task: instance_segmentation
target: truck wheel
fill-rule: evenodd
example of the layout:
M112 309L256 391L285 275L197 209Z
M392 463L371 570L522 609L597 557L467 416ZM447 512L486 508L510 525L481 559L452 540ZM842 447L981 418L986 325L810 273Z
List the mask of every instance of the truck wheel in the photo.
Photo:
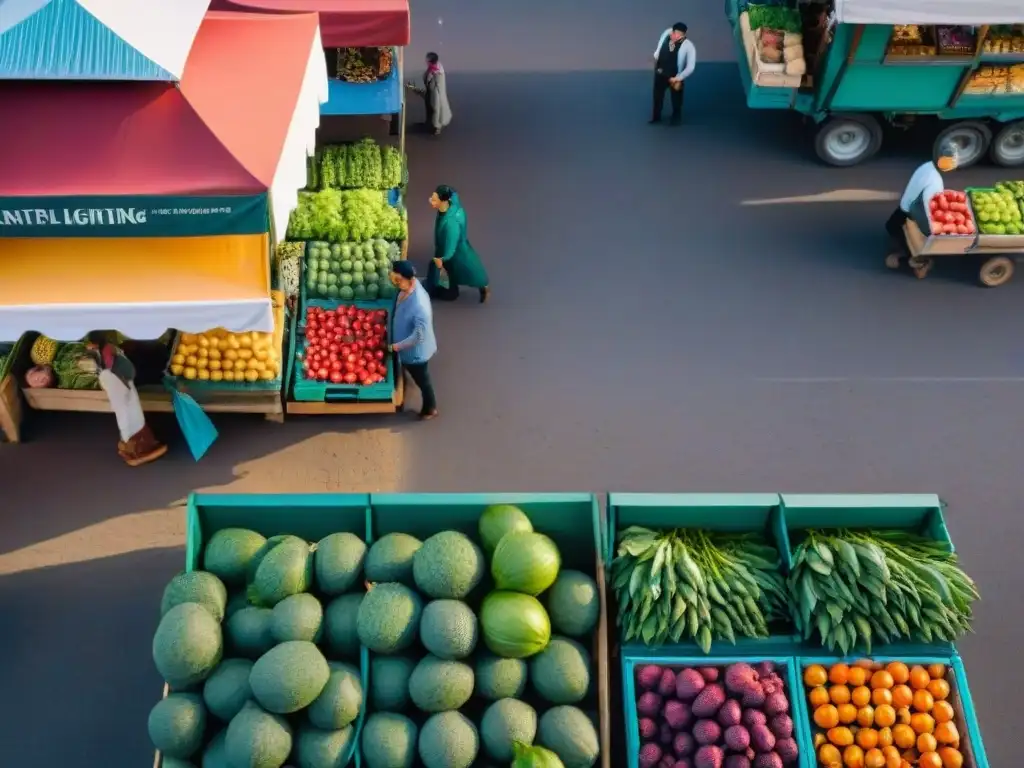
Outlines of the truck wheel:
M882 143L882 130L877 120L870 115L863 114L833 115L819 126L815 139L815 150L818 157L822 162L835 167L848 167L856 165L868 159L878 152Z
M979 280L983 286L991 288L998 287L1008 282L1012 277L1015 269L1015 265L1013 260L1005 256L997 256L987 259L981 266L979 272Z
M1024 165L1024 119L1004 125L997 134L992 143L990 153L991 160L997 165L1005 167L1018 167Z
M933 154L936 159L945 144L952 144L957 150L958 154L957 161L957 168L965 168L973 165L983 158L988 150L992 140L992 134L987 125L978 121L963 121L949 126L942 131L936 139L933 149Z

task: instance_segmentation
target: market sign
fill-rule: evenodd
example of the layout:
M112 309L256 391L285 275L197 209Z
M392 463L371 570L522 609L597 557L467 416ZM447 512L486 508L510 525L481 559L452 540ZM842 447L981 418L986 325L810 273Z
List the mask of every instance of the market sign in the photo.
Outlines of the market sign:
M174 237L257 234L269 231L267 195L249 196L205 196L171 197L167 196L55 197L14 197L0 198L0 237L34 238L119 237Z

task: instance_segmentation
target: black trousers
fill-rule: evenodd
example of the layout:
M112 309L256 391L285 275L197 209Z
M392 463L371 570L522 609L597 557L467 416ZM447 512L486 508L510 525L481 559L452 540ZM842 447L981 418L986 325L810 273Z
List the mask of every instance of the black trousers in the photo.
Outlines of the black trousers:
M404 367L409 373L413 381L420 390L422 401L421 413L425 414L437 410L436 398L429 372L428 362L413 364L405 364Z
M661 119L665 91L669 89L672 109L672 119L681 119L684 98L685 82L681 83L680 90L671 89L670 76L665 75L655 72L654 78L652 119L656 121Z
M898 205L886 222L885 227L887 233L890 239L890 247L896 248L903 256L909 255L904 234L903 227L909 217Z

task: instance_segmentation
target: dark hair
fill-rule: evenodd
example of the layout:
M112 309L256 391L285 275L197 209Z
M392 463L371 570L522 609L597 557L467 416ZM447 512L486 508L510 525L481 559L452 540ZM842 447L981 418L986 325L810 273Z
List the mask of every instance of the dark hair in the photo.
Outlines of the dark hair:
M431 64L435 64L439 62L439 57L437 53L433 52L428 52L426 55L426 61Z
M394 262L391 267L391 271L397 274L404 279L411 279L415 277L417 273L414 265L410 262L406 260L399 260Z
M436 193L441 201L446 202L450 201L455 193L454 189L448 185L439 185L435 190Z
M672 29L673 31L680 32L684 34L688 33L688 28L686 24L681 22L676 22L678 23L673 24Z

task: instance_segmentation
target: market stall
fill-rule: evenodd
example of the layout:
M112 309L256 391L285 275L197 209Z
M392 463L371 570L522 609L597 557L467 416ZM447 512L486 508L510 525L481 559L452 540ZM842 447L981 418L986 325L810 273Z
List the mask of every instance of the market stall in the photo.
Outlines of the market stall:
M743 3L731 0L726 4L740 58L740 72L749 107L760 109L788 109L813 118L818 125L814 149L821 160L834 166L850 166L871 158L882 145L886 125L908 128L937 121L933 148L952 142L959 147L961 168L988 158L997 165L1012 167L1024 164L1024 5L1006 0L980 0L970 3L911 0L810 0L806 2Z
M280 418L284 324L283 302L271 300L270 243L284 232L299 189L305 184L306 156L313 148L321 100L327 96L317 18L314 14L278 16L210 12L196 36L180 83L0 82L5 109L0 156L0 340L30 335L12 369L31 407L61 410L107 410L104 394L92 382L73 390L60 386L60 376L32 377L40 386L25 386L29 366L53 366L60 341L76 342L94 331L109 329L128 339L157 339L139 353L159 369L151 387L140 387L144 407L158 411L171 408L164 385L191 390L203 384L197 398L207 411L250 411ZM187 363L189 341L164 334L167 330L223 340L226 347L261 348L271 360L246 353L240 377L200 373L219 369ZM252 60L267 62L268 70L256 83L251 76ZM31 352L38 337L46 354Z

